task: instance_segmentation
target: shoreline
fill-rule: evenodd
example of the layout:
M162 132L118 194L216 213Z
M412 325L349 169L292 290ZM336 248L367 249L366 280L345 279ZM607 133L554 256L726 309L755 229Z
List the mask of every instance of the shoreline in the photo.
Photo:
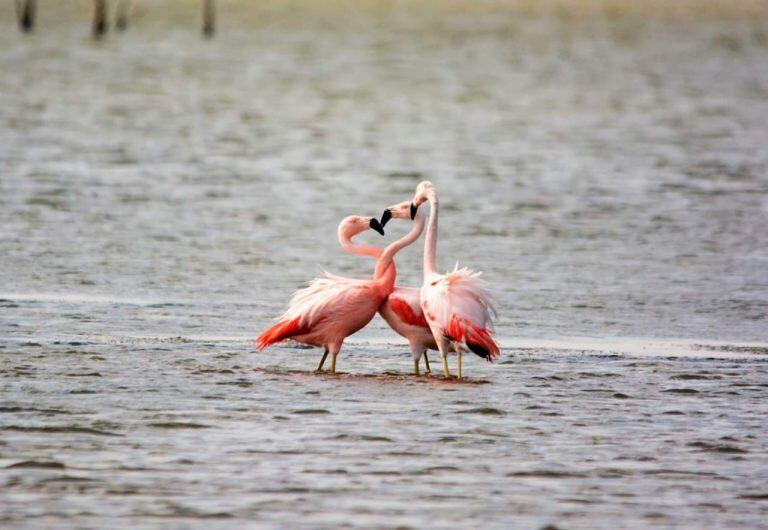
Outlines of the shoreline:
M503 338L498 339L504 352L525 355L554 355L620 356L633 357L688 359L768 360L768 342L752 341L739 342L734 341L683 339L632 338L563 337L552 339L530 338ZM227 345L252 343L253 337L218 335L175 335L153 336L131 335L74 335L70 336L46 337L28 336L24 337L0 336L0 343L15 343L21 345L82 345L105 344L121 345L132 344L188 344ZM350 338L344 343L357 349L369 346L384 348L407 348L406 344L394 338L372 337L368 338ZM280 349L312 349L307 347L289 344L280 347Z

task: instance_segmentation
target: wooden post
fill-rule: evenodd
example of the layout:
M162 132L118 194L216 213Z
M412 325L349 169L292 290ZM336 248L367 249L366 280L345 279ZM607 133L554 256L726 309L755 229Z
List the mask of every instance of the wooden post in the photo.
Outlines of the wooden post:
M92 25L92 35L94 39L99 39L106 33L108 28L107 15L107 0L94 0L94 11Z
M33 31L35 23L36 5L36 0L16 0L15 3L16 10L19 26L22 31L27 33Z
M127 29L128 21L129 0L119 0L116 9L116 14L115 29L122 31Z
M202 0L203 35L209 38L212 37L215 31L215 9L214 0Z

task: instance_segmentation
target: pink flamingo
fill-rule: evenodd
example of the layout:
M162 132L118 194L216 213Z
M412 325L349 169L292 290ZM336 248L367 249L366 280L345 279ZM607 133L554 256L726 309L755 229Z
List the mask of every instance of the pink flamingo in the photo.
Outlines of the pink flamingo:
M388 245L378 259L373 278L369 280L344 278L326 273L324 277L314 279L307 287L295 293L290 302L288 310L281 316L278 322L259 336L255 342L259 350L288 339L305 344L324 347L324 352L316 371L321 371L328 354L332 355L330 373L335 373L337 357L345 338L360 330L371 321L381 304L393 290L396 273L394 267L390 267L397 252L417 239L423 229L423 217L404 237ZM352 244L351 238L364 231L372 228L383 234L383 229L378 220L370 217L351 216L344 219L339 225L338 232L340 243L350 252L350 245L356 253L363 253L368 246Z
M427 354L428 350L438 350L438 347L420 304L420 289L416 287L410 287L397 285L379 309L379 313L394 331L408 340L413 357L415 375L420 375L419 368L419 359L424 356L426 372L430 372L429 360ZM384 212L381 219L381 224L383 228L390 219L396 219L411 220L410 209L411 202L407 201L387 208ZM421 218L421 228L423 231L423 218L419 215L416 219ZM395 268L394 262L389 268Z
M446 357L451 343L458 353L457 376L462 378L462 351L471 351L491 362L500 352L499 346L493 338L493 325L491 316L495 314L490 295L483 281L478 278L479 274L465 268L458 269L458 264L451 273L441 274L436 271L436 253L439 203L437 194L431 182L423 181L417 186L410 210L412 219L417 215L418 207L425 202L429 202L431 209L424 249L423 262L423 284L420 291L421 307L432 332L441 356L445 377L451 377Z
M414 361L414 374L419 376L419 359L424 356L426 371L430 372L429 361L427 355L427 349L438 350L437 345L420 306L419 288L413 287L395 286L392 292L381 305L378 311L392 329L409 341ZM355 244L340 231L339 238L342 247L349 253L363 255L379 259L384 251L380 246ZM390 219L411 220L410 211L410 200L387 208L381 218L382 229ZM415 220L418 237L424 229L424 218L420 215ZM385 274L392 274L396 279L396 265L393 260Z

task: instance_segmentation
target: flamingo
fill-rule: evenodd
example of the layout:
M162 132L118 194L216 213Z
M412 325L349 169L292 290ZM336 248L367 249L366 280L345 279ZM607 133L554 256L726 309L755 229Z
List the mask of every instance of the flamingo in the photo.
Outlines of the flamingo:
M494 332L492 318L496 313L493 307L490 294L484 282L478 278L480 273L476 273L465 267L460 269L457 264L453 271L443 274L438 273L436 267L436 248L437 244L439 203L437 194L431 182L423 181L417 187L410 208L410 215L413 219L417 214L419 206L428 201L431 209L425 241L423 260L423 284L420 291L420 304L438 347L442 361L445 377L451 377L447 361L447 354L451 345L458 352L457 377L462 378L462 351L471 351L491 362L500 352L499 346L493 337Z
M422 356L424 357L426 372L430 372L429 360L427 354L428 350L438 350L438 347L420 304L420 288L398 285L379 308L379 313L394 331L408 340L413 357L415 375L419 377L419 361ZM411 220L410 209L410 200L385 209L381 219L381 224L383 228L390 219L396 219ZM393 262L391 268L396 267Z
M305 344L324 347L324 352L316 371L321 371L328 354L332 355L330 373L335 373L337 358L345 338L362 329L375 315L380 305L393 290L396 271L391 265L397 252L417 239L421 233L424 221L423 216L405 236L387 246L379 258L372 279L350 279L326 273L324 277L313 279L307 287L296 292L289 303L289 307L276 324L265 331L255 340L256 346L260 351L269 346L290 339ZM339 242L344 246L353 245L350 238L368 229L374 229L383 235L383 229L377 219L369 217L351 216L343 219L338 228Z

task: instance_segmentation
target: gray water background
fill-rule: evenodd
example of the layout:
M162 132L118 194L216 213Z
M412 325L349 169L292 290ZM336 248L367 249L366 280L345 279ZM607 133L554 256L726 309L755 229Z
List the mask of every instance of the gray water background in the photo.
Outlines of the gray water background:
M38 32L24 37L15 30L11 3L0 5L0 493L2 527L52 526L161 528L265 526L474 526L535 528L552 522L564 528L667 527L758 528L766 518L766 343L768 330L768 16L759 8L676 9L608 1L602 10L578 2L532 3L264 3L221 2L219 34L210 42L200 39L193 3L142 4L127 33L90 42L86 3L41 3ZM284 346L258 355L247 342L283 310L290 293L321 270L363 278L373 264L341 252L335 238L336 223L348 214L378 215L385 206L410 198L416 184L427 177L436 183L442 202L439 263L446 270L456 261L482 271L496 295L503 357L494 367L469 358L464 369L480 385L411 380L404 343L376 318L341 355L342 379L309 376L318 353ZM605 351L522 349L518 340L574 338L722 341L717 352L739 352L732 358L681 360L654 346L642 358ZM401 284L419 284L421 247L416 245L398 257ZM393 223L387 242L407 228Z

